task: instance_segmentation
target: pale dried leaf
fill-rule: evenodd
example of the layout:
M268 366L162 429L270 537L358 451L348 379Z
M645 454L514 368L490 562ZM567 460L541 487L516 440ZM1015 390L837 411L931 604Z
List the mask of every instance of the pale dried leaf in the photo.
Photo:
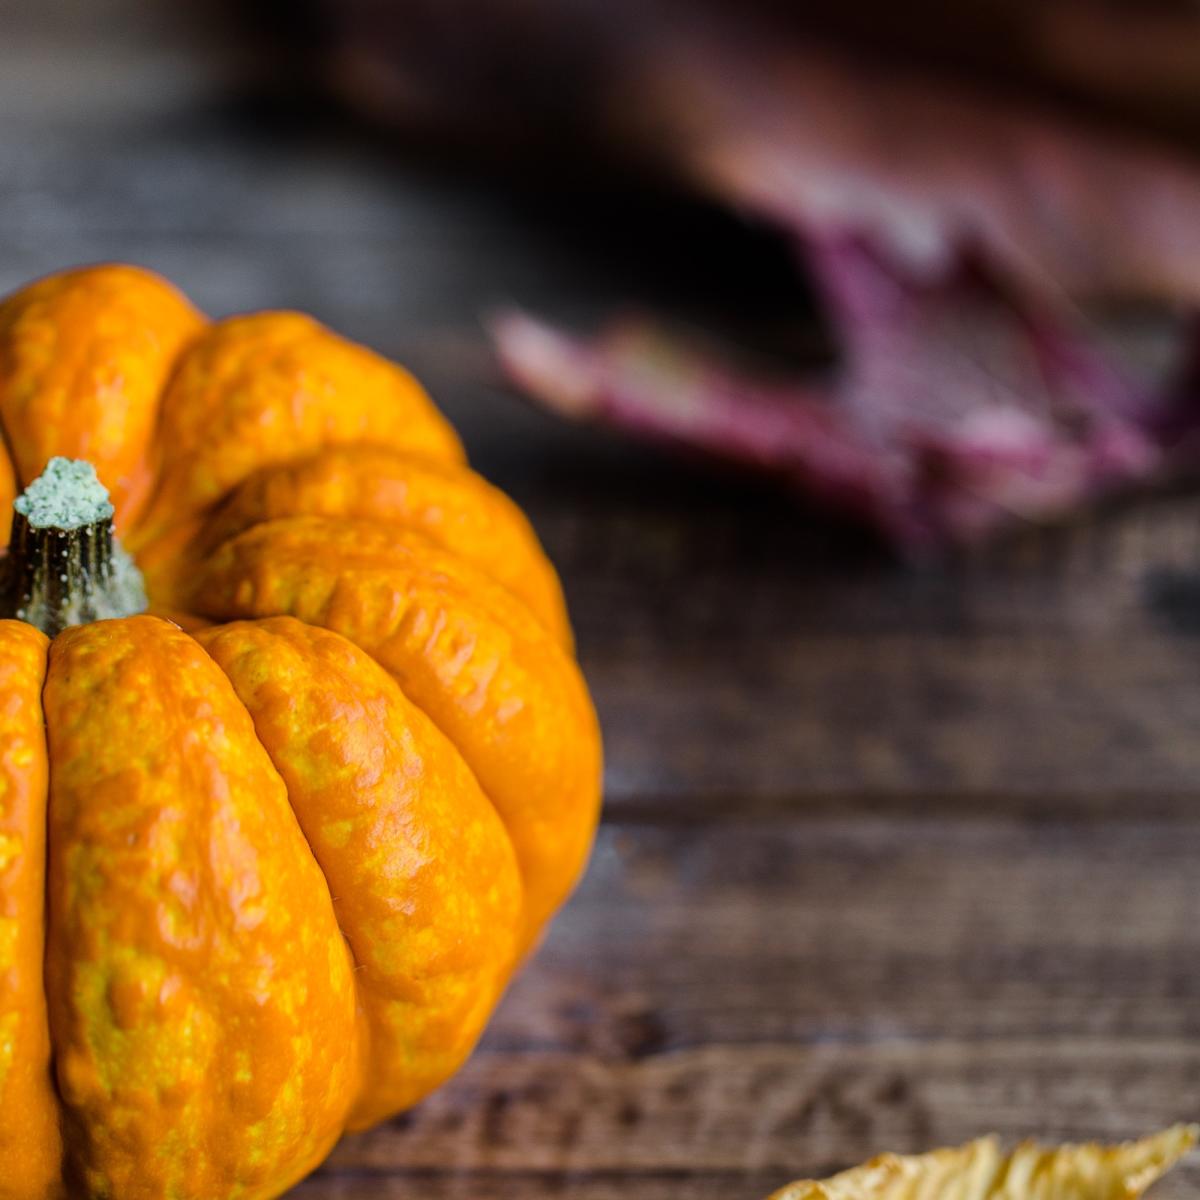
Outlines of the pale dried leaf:
M885 1155L824 1181L799 1181L773 1194L768 1200L1134 1200L1193 1148L1200 1130L1195 1126L1178 1125L1153 1136L1114 1146L1092 1144L1046 1147L1028 1141L1007 1155L1002 1154L995 1138L984 1138L954 1149L942 1149L918 1156Z

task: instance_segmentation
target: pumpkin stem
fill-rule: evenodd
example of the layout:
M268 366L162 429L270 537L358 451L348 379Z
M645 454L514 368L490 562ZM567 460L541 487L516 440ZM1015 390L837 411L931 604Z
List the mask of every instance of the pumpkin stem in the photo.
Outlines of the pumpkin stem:
M56 457L16 501L7 556L0 565L0 616L22 619L52 637L64 628L104 618L127 616L144 611L148 605L139 571L114 537L112 505L90 462Z

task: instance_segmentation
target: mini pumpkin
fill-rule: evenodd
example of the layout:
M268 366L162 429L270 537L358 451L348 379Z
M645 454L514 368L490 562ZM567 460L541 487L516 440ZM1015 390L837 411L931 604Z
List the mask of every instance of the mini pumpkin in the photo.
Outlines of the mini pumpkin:
M466 467L458 437L407 372L296 313L267 312L210 323L161 278L125 265L68 271L30 285L0 305L0 501L22 489L0 597L0 657L0 1199L275 1197L313 1168L345 1129L363 1128L413 1104L463 1063L513 970L582 871L597 817L601 762L597 720L574 657L559 583L518 508ZM140 588L112 532L143 567L150 611L138 615Z

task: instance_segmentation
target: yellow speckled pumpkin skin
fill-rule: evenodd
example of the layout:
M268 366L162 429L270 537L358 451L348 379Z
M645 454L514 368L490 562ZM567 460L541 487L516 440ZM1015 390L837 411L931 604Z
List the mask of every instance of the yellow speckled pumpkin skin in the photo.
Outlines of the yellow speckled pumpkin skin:
M600 745L594 711L576 664L560 586L520 511L465 466L459 440L410 375L296 313L266 313L209 323L164 280L129 266L99 266L43 279L0 303L0 501L5 504L57 454L90 459L114 501L116 528L143 568L154 614L76 626L51 639L17 620L0 621L0 1200L93 1197L117 1200L214 1200L275 1197L316 1166L344 1130L364 1127L414 1103L448 1077L470 1052L512 971L581 873L599 807Z

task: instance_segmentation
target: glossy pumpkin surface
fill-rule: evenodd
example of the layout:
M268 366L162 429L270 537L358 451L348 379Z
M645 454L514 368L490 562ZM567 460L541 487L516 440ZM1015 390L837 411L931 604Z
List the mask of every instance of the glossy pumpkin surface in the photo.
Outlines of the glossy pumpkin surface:
M52 639L16 619L0 622L0 1200L274 1197L315 1167L344 1130L365 1127L416 1102L463 1063L514 968L580 875L599 806L600 744L593 708L576 664L559 582L519 509L468 469L456 434L407 372L296 313L263 313L210 323L164 280L129 266L97 266L38 281L0 304L0 500L6 504L56 455L88 459L111 494L117 531L144 571L151 613L71 627Z

